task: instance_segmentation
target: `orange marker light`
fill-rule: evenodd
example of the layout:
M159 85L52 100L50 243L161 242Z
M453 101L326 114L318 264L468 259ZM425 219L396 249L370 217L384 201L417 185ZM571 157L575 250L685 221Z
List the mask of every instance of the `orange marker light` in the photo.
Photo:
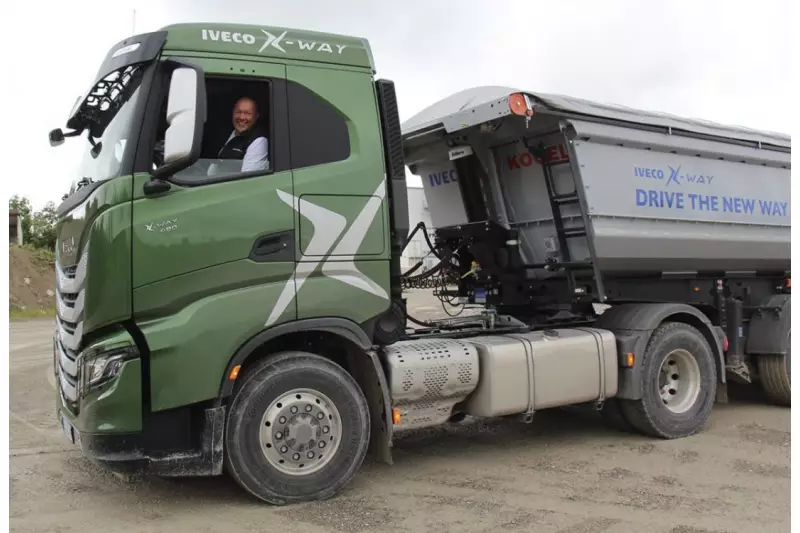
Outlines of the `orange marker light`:
M240 371L241 367L241 365L236 365L236 366L232 368L230 373L229 376L229 380L234 381L236 380Z
M392 418L393 424L397 425L401 423L401 414L399 409L393 407L392 412Z
M514 93L509 96L509 108L513 114L525 116L523 115L532 116L534 111L528 107L528 103L524 95L520 93Z
M634 353L627 353L626 356L626 367L631 368L634 366L635 358Z

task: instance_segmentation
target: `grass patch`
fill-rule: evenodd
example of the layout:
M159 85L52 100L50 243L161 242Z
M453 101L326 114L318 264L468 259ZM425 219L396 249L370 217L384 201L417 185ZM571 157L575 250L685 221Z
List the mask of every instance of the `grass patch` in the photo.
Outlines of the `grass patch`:
M9 320L19 320L48 317L55 317L55 308L49 309L9 309Z
M47 269L55 267L55 255L53 251L48 249L40 248L35 247L29 244L23 244L21 247L31 253L31 260L36 266Z

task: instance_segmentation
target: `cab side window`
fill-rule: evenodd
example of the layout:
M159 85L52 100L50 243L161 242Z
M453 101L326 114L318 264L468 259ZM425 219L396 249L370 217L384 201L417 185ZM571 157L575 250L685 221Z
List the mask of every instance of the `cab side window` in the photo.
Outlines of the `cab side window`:
M295 169L299 169L346 160L351 156L350 130L346 117L335 107L321 96L300 83L280 78L249 78L208 73L205 78L206 96L206 120L203 130L201 154L198 161L173 175L170 180L181 185L194 186L242 179ZM159 145L162 151L166 125L167 88L164 92L157 130L153 167L163 164L159 159Z
M222 76L206 75L206 85L207 117L203 132L201 158L191 166L176 174L173 180L187 185L230 180L271 173L286 165L278 157L280 145L287 142L276 133L274 114L285 113L285 107L276 109L276 85L283 89L285 81L266 78L250 79Z
M349 131L345 118L329 103L301 84L290 81L287 84L287 90L289 109L291 154L292 169L296 169L345 160L350 156L351 150Z

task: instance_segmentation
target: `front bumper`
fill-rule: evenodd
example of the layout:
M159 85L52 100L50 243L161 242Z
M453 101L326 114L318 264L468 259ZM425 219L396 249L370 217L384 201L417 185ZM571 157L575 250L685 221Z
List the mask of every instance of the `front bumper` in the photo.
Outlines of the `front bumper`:
M124 474L143 473L167 477L206 476L223 474L223 434L225 414L225 406L204 409L205 417L199 447L183 450L161 451L150 449L148 432L128 434L106 434L81 432L72 423L63 408L59 408L58 414L64 435L68 440L81 449L82 453L91 460L109 470Z
M188 419L192 410L190 406L165 414L143 415L144 404L142 396L142 364L138 356L120 363L111 377L98 385L89 387L86 374L92 372L90 358L102 357L127 345L136 347L130 335L123 330L91 345L86 350L76 353L64 346L57 331L53 340L53 359L56 389L57 418L65 436L72 444L80 448L85 456L111 470L124 473L143 472L166 476L213 475L222 474L222 442L225 408L221 406L203 409L195 445L163 445L165 429L175 425L172 421Z

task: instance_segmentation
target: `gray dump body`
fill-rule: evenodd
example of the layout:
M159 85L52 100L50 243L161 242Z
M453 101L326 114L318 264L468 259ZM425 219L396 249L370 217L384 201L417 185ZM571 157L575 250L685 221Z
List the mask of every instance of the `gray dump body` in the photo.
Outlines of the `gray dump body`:
M788 136L593 103L566 97L536 94L503 87L480 87L453 95L418 114L403 125L407 164L413 173L421 177L434 228L468 222L459 189L460 177L448 154L453 144L472 147L467 163L481 166L481 188L492 219L520 229L522 259L529 263L540 263L549 257L561 257L542 166L526 149L523 138L544 144L557 195L577 192L580 203L560 207L565 228L586 226L587 236L567 240L572 261L589 259L592 245L598 268L605 273L790 270L790 140ZM508 112L508 94L525 92L534 103L535 115L528 120ZM530 271L535 278L551 275L543 271ZM588 217L581 215L581 204Z

